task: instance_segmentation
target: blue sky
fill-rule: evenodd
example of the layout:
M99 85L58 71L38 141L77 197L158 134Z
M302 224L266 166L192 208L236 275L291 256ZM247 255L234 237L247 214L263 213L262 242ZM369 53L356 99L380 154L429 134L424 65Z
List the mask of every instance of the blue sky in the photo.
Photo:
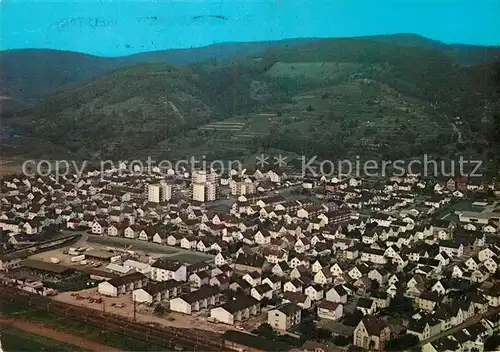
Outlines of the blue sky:
M140 1L54 0L50 1L30 0L0 0L0 26L2 33L0 44L2 49L27 48L47 48L77 51L106 56L120 56L145 51L208 45L217 42L270 40L297 37L338 37L398 33L415 33L449 43L460 43L490 45L500 45L500 25L496 24L500 16L500 0L337 0L299 0L295 1L279 0L257 0ZM224 19L209 16L224 16Z

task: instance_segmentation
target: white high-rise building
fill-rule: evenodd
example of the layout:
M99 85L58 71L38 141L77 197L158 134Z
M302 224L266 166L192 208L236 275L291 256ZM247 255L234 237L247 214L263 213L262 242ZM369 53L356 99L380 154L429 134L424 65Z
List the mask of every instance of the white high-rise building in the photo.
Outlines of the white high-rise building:
M236 196L252 194L256 192L256 187L254 183L247 179L248 180L243 180L231 182L230 184L231 190L231 194Z
M205 184L203 183L193 183L192 186L192 199L196 201L203 202L205 202Z
M163 182L162 184L161 182L162 200L163 201L169 201L171 198L172 200L172 185L166 182Z
M206 201L215 201L217 198L217 184L212 182L207 182L205 186L205 195Z
M207 182L207 171L203 170L194 170L192 174L192 182L194 183L198 183L202 184Z
M160 184L149 184L148 187L148 202L150 202L159 203L161 200L161 188Z
M148 185L148 201L150 202L159 203L161 202L170 200L172 197L172 185L162 181L163 182Z
M192 174L192 185L191 187L192 199L200 202L215 201L217 198L218 174L212 170L207 171L205 170L195 170Z

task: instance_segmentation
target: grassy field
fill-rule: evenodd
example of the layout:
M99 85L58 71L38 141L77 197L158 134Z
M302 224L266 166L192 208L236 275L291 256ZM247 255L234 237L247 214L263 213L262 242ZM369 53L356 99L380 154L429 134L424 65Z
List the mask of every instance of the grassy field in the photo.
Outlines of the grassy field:
M29 352L33 351L44 352L44 351L51 352L61 352L70 351L74 352L79 351L84 352L85 350L72 345L49 339L26 331L17 329L10 327L3 327L0 331L3 350L6 352Z
M278 62L266 72L266 74L275 77L293 77L297 78L302 77L313 79L322 80L326 78L331 79L347 75L360 67L360 65L353 63L331 62L298 62L288 63Z
M20 317L27 320L43 324L52 328L79 336L83 336L88 339L98 341L107 345L126 351L159 351L163 348L148 343L130 338L123 335L102 330L91 325L74 321L63 317L17 304L0 300L0 312L2 315ZM44 342L38 339L28 339L23 337L19 342L19 345L15 345L16 341L9 337L8 331L5 339L2 331L2 342L6 351L82 351L75 348L69 348L63 344L49 340L46 350L37 348L38 344ZM10 349L7 348L10 344Z
M123 238L116 238L95 236L89 237L87 242L92 243L96 243L110 246L111 247L117 247L128 248L131 250L140 250L149 253L155 253L164 254L171 259L189 263L195 263L208 260L213 257L212 256L187 250L180 248L171 247L148 242Z
M190 253L183 253L169 257L170 259L179 261L184 263L188 263L192 264L204 261L210 259L209 257L198 254L194 252L192 254Z
M130 246L131 250L137 249L135 250L151 251L153 250L157 253L168 254L166 255L175 254L178 250L163 246L157 245L147 242L142 242L138 240L135 240L123 238L118 238L104 237L95 236L87 238L89 243L95 243L105 245L112 247L128 248Z

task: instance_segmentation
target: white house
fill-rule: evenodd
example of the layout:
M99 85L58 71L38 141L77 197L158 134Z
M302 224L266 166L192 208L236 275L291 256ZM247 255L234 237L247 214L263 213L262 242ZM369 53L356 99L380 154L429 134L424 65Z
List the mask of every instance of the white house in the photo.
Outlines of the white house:
M284 331L288 330L293 327L299 324L301 320L301 308L293 303L287 303L275 309L268 310L268 318L267 322L270 324L273 329Z
M148 303L150 304L159 302L170 299L177 296L181 293L182 289L181 288L184 283L171 279L171 280L160 282L150 282L142 288L134 290L132 296L134 301L140 303Z
M192 291L170 300L170 309L173 311L182 313L187 314L191 314L198 311L214 306L219 302L219 288L217 287L206 285L195 291Z
M253 316L258 316L260 313L260 303L254 298L244 295L238 295L229 300L221 306L210 309L210 317L217 322L232 325L238 322L244 321L249 319Z
M347 303L347 292L342 285L338 285L333 287L326 293L326 300L331 302L338 303L343 303L343 304Z
M155 281L166 281L172 279L179 281L187 281L187 270L186 266L181 263L177 261L170 260L166 258L160 258L151 265L151 279Z
M321 319L335 320L339 320L343 315L343 305L339 303L335 303L330 301L322 300L317 306L318 310L317 311L318 317L323 318Z
M111 280L102 282L98 284L98 290L99 294L106 296L116 297L120 295L120 294L124 294L135 290L141 288L146 284L147 280L146 276L137 272L133 273L112 279Z
M273 288L267 283L263 283L252 288L250 292L251 296L257 300L257 301L261 301L264 297L265 298L271 299L273 295Z

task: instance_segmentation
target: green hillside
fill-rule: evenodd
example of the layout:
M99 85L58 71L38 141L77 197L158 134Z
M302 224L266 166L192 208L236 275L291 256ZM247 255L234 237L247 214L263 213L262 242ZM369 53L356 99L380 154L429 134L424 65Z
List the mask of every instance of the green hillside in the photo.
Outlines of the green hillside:
M2 73L0 80L0 96L8 99L3 100L0 115L9 116L14 112L33 105L60 90L89 79L101 76L113 70L133 65L149 63L167 63L177 65L187 65L210 61L223 61L255 55L261 55L265 50L280 48L292 48L321 41L319 38L294 38L275 41L218 43L204 47L166 50L147 52L121 57L103 57L68 51L43 49L31 49L9 50L0 51L0 62ZM357 40L365 40L375 43L405 47L415 47L434 51L444 54L453 59L455 63L462 65L471 65L491 62L500 59L500 47L457 44L447 44L414 34L404 34L381 35L355 38ZM340 39L345 43L353 39Z
M152 64L135 66L118 70L99 78L60 93L46 100L24 114L25 123L33 136L41 136L68 149L81 155L133 155L134 151L147 149L167 137L181 133L209 120L212 114L212 109L198 86L199 78L188 69L175 68L165 64Z
M44 138L82 156L130 157L149 155L172 157L207 154L219 158L245 157L270 148L290 153L334 157L357 155L391 158L417 156L427 153L443 156L454 156L457 152L482 153L495 145L495 113L499 107L498 63L466 67L459 66L452 57L437 51L408 46L401 46L362 39L328 39L289 48L272 48L261 54L226 62L209 61L184 67L175 67L163 64L140 65L124 68L59 93L32 109L16 116L15 121L29 128L33 137Z

